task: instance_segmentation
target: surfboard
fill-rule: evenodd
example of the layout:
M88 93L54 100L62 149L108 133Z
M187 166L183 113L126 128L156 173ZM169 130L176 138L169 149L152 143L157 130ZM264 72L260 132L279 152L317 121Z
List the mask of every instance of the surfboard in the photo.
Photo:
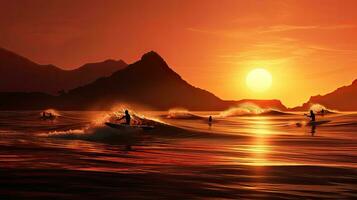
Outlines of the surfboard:
M56 119L57 116L51 115L53 116L41 116L40 119L45 120L52 120Z
M106 121L105 125L112 128L117 129L126 129L130 128L137 129L150 130L155 128L154 126L146 125L131 125L123 124L119 124L107 122Z
M320 120L318 121L310 121L308 124L307 122L307 126L315 126L323 124L330 122L330 120Z
M324 124L330 122L330 120L321 120L312 122L311 121L305 124L303 123L299 123L301 122L296 123L296 126L299 127L304 126L302 125L311 126L316 126Z

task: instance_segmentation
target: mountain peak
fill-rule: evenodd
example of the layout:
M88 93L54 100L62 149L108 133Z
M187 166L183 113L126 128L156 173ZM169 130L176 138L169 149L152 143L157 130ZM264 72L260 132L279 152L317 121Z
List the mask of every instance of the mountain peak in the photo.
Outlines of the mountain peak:
M173 107L181 107L189 109L204 109L213 110L227 107L226 103L211 93L191 85L181 78L176 72L172 70L160 55L154 51L150 51L142 56L140 60L131 64L124 69L113 73L111 76L96 80L96 81L78 88L69 91L63 98L69 98L71 104L91 107L93 106L107 108L119 102L128 102L147 106L163 110Z
M165 64L166 66L166 63L162 57L156 52L155 51L151 51L146 53L141 57L141 61L146 62L150 62L156 64Z
M171 69L165 61L158 53L154 51L151 51L144 54L139 61L133 64L129 65L129 69L135 69L136 73L145 73L154 74L158 76L162 76L165 75L164 77L173 76L177 78L177 79L181 79L181 78L176 72ZM140 72L136 71L139 70Z
M141 59L144 60L142 59L153 57L157 57L161 59L163 58L156 52L152 50L153 51L146 52L148 53L143 54Z

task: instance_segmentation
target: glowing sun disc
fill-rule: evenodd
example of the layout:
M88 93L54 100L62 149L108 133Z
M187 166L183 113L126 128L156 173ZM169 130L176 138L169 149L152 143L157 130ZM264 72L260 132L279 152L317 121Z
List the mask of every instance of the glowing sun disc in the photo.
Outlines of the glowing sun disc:
M256 68L249 72L246 78L246 84L248 88L255 92L263 92L269 89L272 85L272 76L270 72L265 69L261 68Z

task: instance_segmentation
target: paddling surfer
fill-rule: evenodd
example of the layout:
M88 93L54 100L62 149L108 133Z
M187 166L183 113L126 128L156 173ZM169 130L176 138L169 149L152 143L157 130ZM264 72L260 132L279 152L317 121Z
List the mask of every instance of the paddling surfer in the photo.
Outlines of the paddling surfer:
M121 120L125 118L126 122L122 124L125 124L130 125L131 117L128 111L129 110L125 110L125 115L118 120Z

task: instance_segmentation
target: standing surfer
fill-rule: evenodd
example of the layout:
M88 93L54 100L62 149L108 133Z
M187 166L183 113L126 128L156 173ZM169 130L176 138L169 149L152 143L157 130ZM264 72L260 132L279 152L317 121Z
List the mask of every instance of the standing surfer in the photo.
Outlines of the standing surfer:
M126 122L124 124L130 125L131 117L128 111L129 110L125 110L125 115L118 120L121 120L125 118Z
M311 109L310 111L310 115L307 115L307 118L308 116L311 120L311 122L315 122L315 115L313 111Z

